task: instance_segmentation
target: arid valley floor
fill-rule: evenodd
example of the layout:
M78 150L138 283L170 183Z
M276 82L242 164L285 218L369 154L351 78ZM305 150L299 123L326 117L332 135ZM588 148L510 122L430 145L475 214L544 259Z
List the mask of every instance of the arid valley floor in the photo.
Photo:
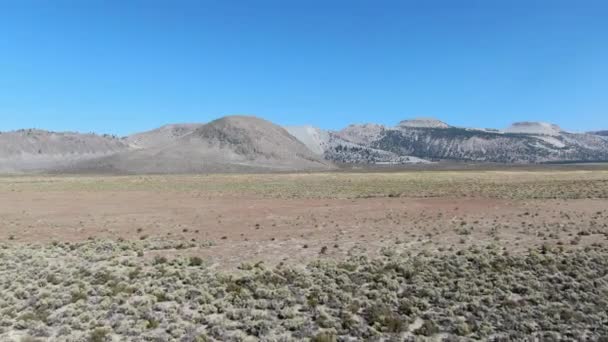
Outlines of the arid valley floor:
M479 170L221 175L122 176L0 176L0 341L71 341L192 341L225 340L233 341L440 340L605 340L608 335L608 167L583 170L545 167L531 170Z

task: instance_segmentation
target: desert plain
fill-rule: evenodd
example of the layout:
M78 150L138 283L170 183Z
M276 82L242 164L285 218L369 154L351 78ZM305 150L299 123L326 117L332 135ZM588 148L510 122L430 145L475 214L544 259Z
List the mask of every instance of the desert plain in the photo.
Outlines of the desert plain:
M608 167L564 168L548 166L530 169L442 170L182 175L17 175L0 177L0 341L211 341L229 341L484 340L606 340L608 334Z

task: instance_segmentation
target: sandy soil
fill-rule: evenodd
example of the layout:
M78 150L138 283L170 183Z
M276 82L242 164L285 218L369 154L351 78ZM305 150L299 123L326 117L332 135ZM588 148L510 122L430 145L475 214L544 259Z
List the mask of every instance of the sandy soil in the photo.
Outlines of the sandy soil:
M384 247L404 246L416 253L423 251L439 252L474 245L498 244L515 253L546 244L566 248L580 247L593 243L607 243L608 203L607 199L496 199L476 197L456 198L427 198L391 197L346 199L270 198L248 194L226 194L181 191L133 190L97 191L72 189L45 191L23 189L19 191L0 191L0 240L12 243L65 241L79 241L91 238L132 239L168 238L212 242L211 247L149 252L151 257L155 253L197 255L210 258L215 265L222 268L235 266L243 262L263 261L270 264L282 262L301 263L316 257L343 257L352 249L366 249L372 256Z

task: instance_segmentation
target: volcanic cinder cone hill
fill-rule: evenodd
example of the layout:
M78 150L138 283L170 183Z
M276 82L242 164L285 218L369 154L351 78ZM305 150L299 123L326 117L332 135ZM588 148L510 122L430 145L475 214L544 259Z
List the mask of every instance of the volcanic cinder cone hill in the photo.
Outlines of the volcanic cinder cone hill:
M271 171L322 170L334 168L331 163L312 153L306 146L291 135L283 128L265 120L250 116L228 116L206 124L179 126L174 125L150 132L140 134L135 138L127 138L135 148L95 160L89 160L71 168L71 171L93 171L127 173L181 173Z

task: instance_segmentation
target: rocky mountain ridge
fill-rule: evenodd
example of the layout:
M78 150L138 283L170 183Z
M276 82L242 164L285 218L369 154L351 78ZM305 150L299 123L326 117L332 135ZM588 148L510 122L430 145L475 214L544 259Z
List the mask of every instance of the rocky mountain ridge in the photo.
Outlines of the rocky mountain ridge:
M505 163L588 162L597 161L608 161L608 147L606 135L601 132L595 133L570 133L553 124L541 122L516 122L504 130L467 128L452 126L434 118L419 118L402 121L394 127L371 124L350 125L341 131L328 131L324 133L329 138L314 149L323 148L325 159L348 164L391 164L416 163L432 161L455 161Z
M393 127L371 123L350 125L339 131L324 130L313 126L293 126L284 128L262 119L249 116L228 116L205 124L201 123L165 125L157 129L124 137L70 132L53 132L31 129L0 133L0 173L44 172L188 173L328 170L340 165L393 165L450 161L508 163L585 162L608 161L608 131L581 133L568 132L553 124L538 122L525 122L515 123L504 130L455 127L436 119L422 118L403 120Z

